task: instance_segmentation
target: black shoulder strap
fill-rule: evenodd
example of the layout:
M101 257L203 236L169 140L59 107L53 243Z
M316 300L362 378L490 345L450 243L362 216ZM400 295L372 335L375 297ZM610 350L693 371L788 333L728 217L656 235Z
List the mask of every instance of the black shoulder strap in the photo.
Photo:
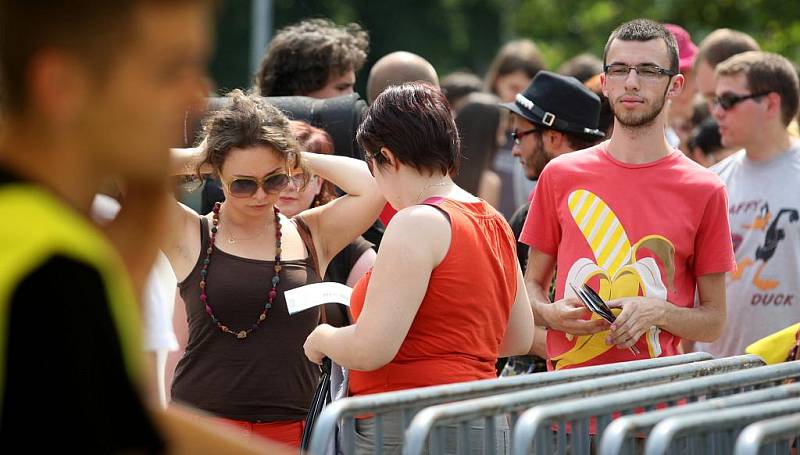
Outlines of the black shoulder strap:
M307 224L303 221L301 217L294 217L290 219L294 223L308 253L312 263L312 266L320 279L324 278L320 269L317 253L310 230Z
M200 216L201 238L201 245L202 249L200 257L204 257L202 253L208 248L210 240L209 227L209 223L208 219L204 216Z
M321 281L323 277L320 268L317 253L311 233L308 226L301 217L297 216L290 219L294 223L308 253L311 260L312 266ZM324 305L320 310L320 323L324 324L328 324L327 309Z

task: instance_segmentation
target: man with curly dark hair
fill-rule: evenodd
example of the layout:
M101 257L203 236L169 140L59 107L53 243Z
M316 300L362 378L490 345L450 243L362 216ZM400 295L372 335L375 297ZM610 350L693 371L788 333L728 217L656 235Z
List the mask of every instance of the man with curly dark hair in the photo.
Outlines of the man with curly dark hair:
M261 96L292 96L299 95L317 98L328 98L352 93L355 83L355 74L363 65L367 55L369 44L368 33L355 23L340 26L327 19L320 18L304 20L281 29L271 41L257 72L255 83Z

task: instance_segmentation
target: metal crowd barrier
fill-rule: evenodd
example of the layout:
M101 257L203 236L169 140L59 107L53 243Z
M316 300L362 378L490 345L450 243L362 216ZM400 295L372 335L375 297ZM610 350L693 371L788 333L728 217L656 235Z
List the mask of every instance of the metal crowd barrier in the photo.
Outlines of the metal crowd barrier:
M664 384L658 386L617 393L606 394L588 399L574 399L546 406L537 406L521 414L513 431L512 452L516 455L527 454L534 444L537 453L549 453L556 449L563 450L567 442L565 428L568 423L571 427L570 440L573 453L588 453L590 446L589 426L592 419L596 419L596 434L602 434L616 414L629 414L641 409L652 412L658 405L675 406L682 400L693 402L701 398L711 398L761 387L772 387L784 380L800 377L800 362L793 364L785 364L758 367L741 371L707 375L703 377ZM684 421L689 416L681 416L667 420ZM554 426L558 429L556 438L552 437ZM654 428L648 439L648 444L656 432Z
M459 451L466 439L464 435L469 429L470 421L483 420L485 425L484 438L483 442L485 453L493 454L495 445L494 416L510 414L512 427L516 420L518 413L535 405L573 398L597 395L603 393L651 385L667 383L672 381L749 368L764 365L762 358L752 355L710 360L629 373L522 391L490 396L428 407L420 411L413 419L406 432L403 454L409 455L422 453L433 430L436 430L431 442L432 454L443 448L444 425L459 424Z
M631 455L637 453L633 441L650 432L653 427L663 420L671 417L703 412L709 412L751 404L800 397L800 382L781 386L751 391L733 395L721 397L641 414L620 417L612 422L602 434L598 454L603 455L614 455L618 454Z
M335 436L338 425L342 423L341 442L344 453L354 453L355 416L375 414L376 418L376 429L375 454L382 454L382 417L391 413L401 413L406 429L418 410L432 405L522 390L535 389L555 384L559 384L600 377L709 360L713 358L709 353L697 352L683 355L543 373L421 388L341 399L334 402L325 408L315 424L309 449L309 453L320 455L325 453Z
M744 427L751 423L766 419L800 412L800 400L791 400L763 403L756 405L743 406L719 411L712 414L698 414L669 418L654 427L647 441L644 452L649 455L661 455L669 453L673 447L686 447L691 453L716 454L727 454L732 453L736 439ZM787 449L781 453L788 453Z
M791 415L759 421L748 426L741 432L736 442L734 455L759 455L763 446L769 454L789 453L793 442L795 448L800 447L800 414L791 414Z

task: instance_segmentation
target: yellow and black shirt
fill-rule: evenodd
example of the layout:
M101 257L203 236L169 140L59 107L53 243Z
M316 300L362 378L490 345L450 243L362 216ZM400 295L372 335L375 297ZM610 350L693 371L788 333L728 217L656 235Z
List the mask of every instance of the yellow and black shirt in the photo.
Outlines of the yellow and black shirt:
M91 261L80 260L80 256L54 248L9 284L7 276L17 274L17 264L0 264L0 274L5 273L7 290L0 294L0 311L5 313L0 319L4 326L0 328L0 362L0 439L5 447L26 447L39 451L79 449L84 453L106 453L132 450L147 453L161 452L165 448L139 394L130 341L136 339L120 328L124 320L138 325L138 319L121 316L113 284L109 283L108 270L101 270ZM27 186L40 193L42 189L26 183L0 169L0 194L13 186L16 190ZM26 209L19 213L5 213L3 222L25 228ZM60 210L54 210L44 229L59 229ZM15 248L4 242L13 240L0 238L0 248ZM0 211L4 211L4 198L0 196ZM132 299L121 299L129 307ZM132 315L136 308L128 308ZM59 203L51 196L51 202ZM32 439L31 434L40 436Z

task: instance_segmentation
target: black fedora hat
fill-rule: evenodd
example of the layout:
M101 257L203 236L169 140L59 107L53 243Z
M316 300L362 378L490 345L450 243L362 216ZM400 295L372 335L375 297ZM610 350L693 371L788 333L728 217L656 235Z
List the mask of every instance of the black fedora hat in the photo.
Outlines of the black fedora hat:
M598 129L598 124L601 106L600 98L573 77L565 76L546 71L540 71L522 93L517 94L515 102L500 104L500 106L508 109L535 124L559 131L594 137L605 137L604 133Z

